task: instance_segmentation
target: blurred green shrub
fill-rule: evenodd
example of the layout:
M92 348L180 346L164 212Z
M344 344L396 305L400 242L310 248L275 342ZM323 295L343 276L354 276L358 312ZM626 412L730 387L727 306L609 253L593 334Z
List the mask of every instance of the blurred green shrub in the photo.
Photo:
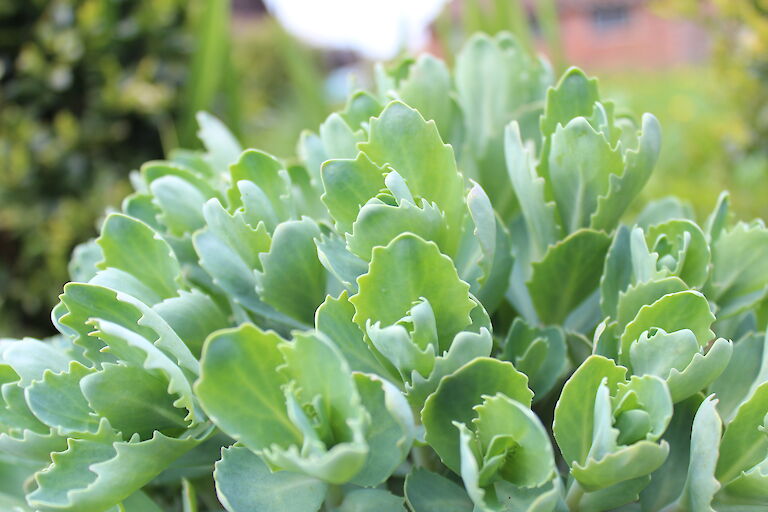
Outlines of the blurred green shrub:
M113 200L124 195L123 176L143 161L164 156L161 132L173 133L173 120L193 46L186 28L188 11L181 0L29 0L0 3L0 200L0 335L14 334L19 323L47 327L47 313L62 283L67 280L66 262L73 245L93 235L95 219Z
M694 205L700 210L711 208L718 189L731 189L740 215L753 216L767 216L768 210L764 198L768 192L768 0L716 0L706 4L696 0L657 1L653 5L662 15L683 16L702 24L710 33L712 58L708 68L678 72L677 77L657 76L659 87L648 84L651 90L671 89L670 84L678 85L686 93L670 103L670 110L654 106L665 126L680 131L682 126L673 119L665 121L663 112L669 112L670 117L695 107L700 114L688 120L678 139L688 141L683 147L674 136L667 146L678 152L678 157L669 156L670 167L676 167L682 184L698 191L695 197L701 198L700 189L711 190L705 206ZM663 149L660 165L665 166L665 155ZM680 154L681 146L691 155ZM635 83L634 91L644 90ZM659 175L669 175L662 169ZM667 193L679 193L673 189Z

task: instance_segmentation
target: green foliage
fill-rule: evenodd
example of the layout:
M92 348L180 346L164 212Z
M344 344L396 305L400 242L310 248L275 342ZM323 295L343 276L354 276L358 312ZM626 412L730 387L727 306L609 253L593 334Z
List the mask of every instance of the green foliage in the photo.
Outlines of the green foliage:
M646 113L638 124L600 99L597 81L572 68L549 90L539 79L546 66L525 56L510 35L473 37L465 51L497 63L502 77L535 76L519 93L532 109L490 111L470 91L482 91L489 77L459 66L452 81L447 67L429 56L380 73L378 93L355 92L343 110L300 138L298 164L291 165L258 150L245 150L214 116L198 115L204 151L175 153L171 161L146 163L134 181L136 191L104 222L99 239L76 253L73 265L81 278L67 285L52 315L60 335L50 340L0 340L0 500L16 510L115 511L137 509L322 512L411 511L505 512L766 510L768 443L767 229L762 222L732 223L726 194L703 227L659 205L628 225L625 213L648 179L661 145L658 122Z
M196 144L194 116L197 110L212 108L222 85L228 54L229 1L207 1L188 5L178 0L141 1L55 0L34 0L27 2L5 2L0 9L0 104L0 164L4 170L0 179L0 262L0 288L3 334L20 331L19 322L48 331L47 313L61 286L69 278L66 262L74 246L94 235L96 222L106 206L117 204L127 191L127 173L181 142L188 146ZM240 107L224 105L228 119L237 120L231 113Z

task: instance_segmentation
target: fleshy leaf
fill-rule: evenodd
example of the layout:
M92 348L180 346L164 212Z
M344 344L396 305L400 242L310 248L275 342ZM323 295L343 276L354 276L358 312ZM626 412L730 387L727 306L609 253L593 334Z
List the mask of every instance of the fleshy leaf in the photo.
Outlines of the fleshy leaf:
M549 247L542 260L533 264L532 276L527 286L539 317L544 323L551 324L562 323L568 314L588 297L599 284L604 258L610 244L610 237L602 232L583 229L575 232L556 244Z
M477 358L441 380L436 391L427 400L421 415L426 431L426 440L435 450L446 465L455 472L460 472L459 441L459 434L453 423L469 424L476 414L471 407L481 404L483 395L493 395L501 393L529 408L533 394L527 387L527 377L516 370L512 364L488 358Z
M415 302L423 297L428 300L434 312L441 350L446 350L455 335L470 323L469 313L475 306L468 293L469 285L460 280L452 261L441 253L435 243L425 241L416 235L405 233L396 238L385 247L374 248L369 271L358 279L359 293L349 299L355 307L354 321L364 329L369 322L379 322L383 325L392 325L405 316Z
M272 472L260 458L245 447L236 445L222 450L222 459L215 464L214 478L218 497L229 512L249 512L255 510L267 510L277 512L318 512L325 498L328 485L311 477L286 471Z
M282 339L273 332L264 332L252 325L246 324L238 328L219 331L206 341L201 360L201 376L195 386L196 393L204 410L220 429L255 452L275 444L285 447L302 441L301 433L291 422L285 409L285 397L281 388L288 380L277 369L284 361L278 347ZM246 402L250 406L242 407Z
M472 512L473 504L464 490L457 484L445 477L422 468L416 468L406 477L405 486L405 495L407 502L414 512L445 512L449 511L456 512Z

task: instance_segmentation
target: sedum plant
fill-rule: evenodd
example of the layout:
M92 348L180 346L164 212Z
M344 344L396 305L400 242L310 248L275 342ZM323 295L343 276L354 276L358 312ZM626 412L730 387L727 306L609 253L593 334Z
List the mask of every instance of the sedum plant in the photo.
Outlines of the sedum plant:
M661 147L659 125L649 113L636 122L599 97L597 82L572 68L553 86L547 64L530 58L509 35L473 37L459 57L454 72L429 55L378 72L377 91L356 93L315 131L301 134L297 158L286 162L241 145L217 119L202 113L198 118L204 151L176 151L168 161L147 162L132 178L135 191L104 221L99 238L78 248L71 264L73 274L52 314L58 337L0 341L0 505L10 511L186 511L367 512L761 511L768 507L768 316L768 230L761 221L733 223L726 194L701 227L664 203L652 204L636 219L625 212L648 178Z

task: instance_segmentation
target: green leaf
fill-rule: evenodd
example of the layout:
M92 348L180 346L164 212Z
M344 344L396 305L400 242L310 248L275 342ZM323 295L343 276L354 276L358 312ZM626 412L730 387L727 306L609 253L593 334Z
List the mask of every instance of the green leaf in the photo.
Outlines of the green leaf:
M650 474L661 466L666 459L669 451L668 445L664 442L657 444L653 442L642 440L608 454L599 460L587 459L585 466L577 462L571 467L571 473L581 486L590 491L594 491L607 488L620 483L633 480Z
M290 179L284 165L271 155L257 150L249 149L242 153L236 163L229 166L231 178L231 187L228 192L229 206L230 212L243 204L237 186L239 182L245 180L258 186L268 198L271 207L274 211L278 221L285 221L292 216L290 197ZM275 226L267 226L271 231Z
M618 300L620 292L625 291L633 281L632 252L631 254L630 229L623 224L616 231L605 259L605 263L602 275L600 279L600 303L602 314L615 319L617 315Z
M690 460L687 477L682 492L677 501L663 510L671 512L715 512L711 505L713 497L720 487L719 482L715 479L714 475L719 453L718 449L722 428L721 422L715 408L716 401L711 395L700 405L693 422L691 437Z
M464 181L457 169L452 148L443 144L434 121L425 121L419 112L400 102L394 101L387 105L379 117L371 120L369 141L358 144L359 149L369 157L372 162L379 166L389 165L407 181L413 194L435 203L445 213L449 229L459 229L464 209Z
M142 369L141 376L123 374L121 376L130 382L135 377L146 381L147 387L144 391L150 396L157 396L157 381L151 383L148 373L162 376L167 393L177 397L172 403L174 407L186 409L188 413L183 419L195 423L202 420L194 398L189 380L180 367L155 345L141 335L122 326L105 320L93 320L95 329L93 334L103 341L110 351L124 364L135 366ZM95 406L89 397L85 384L88 380L101 381L105 379L97 372L81 380L81 389L94 410ZM119 411L119 404L109 404L108 397L99 396L100 403L124 417L124 411ZM117 369L113 373L116 382L121 378L116 376ZM111 363L103 363L102 368L106 368ZM95 387L106 386L103 382ZM127 386L123 392L131 390ZM130 417L124 419L131 421ZM112 380L108 376L106 380Z
M408 504L414 512L472 512L474 506L462 487L445 477L422 468L414 468L407 476L405 482L405 496Z
M592 443L595 403L595 397L602 380L606 379L609 390L613 389L625 379L626 369L618 365L613 361L604 357L593 355L586 359L566 383L556 406L553 427L554 436L566 462L570 465L574 463L582 464L586 461Z
M593 229L612 230L616 225L627 208L642 190L647 182L658 159L661 147L661 130L658 120L652 115L647 113L642 116L642 128L637 149L628 149L624 156L624 169L622 174L610 174L608 191L597 199L597 208L590 220L590 225Z
M215 466L214 477L218 497L229 512L247 512L258 510L281 512L316 512L323 505L328 485L316 479L287 471L271 472L265 463L256 455L245 447L236 445L222 449L222 456Z
M370 452L365 439L365 432L370 420L369 415L363 407L348 365L339 351L323 334L314 332L302 333L296 332L292 343L285 342L278 346L286 364L279 369L292 383L284 388L289 419L301 430L304 439L300 452L296 444L285 448L274 443L261 453L271 467L303 473L336 485L348 482L359 473L365 464Z
M178 281L180 273L179 264L173 252L166 242L146 224L121 214L110 214L105 221L101 233L97 241L104 255L104 260L97 265L101 269L113 268L124 272L133 277L149 289L155 294L150 304L157 303L164 299L176 296L179 286Z
M748 400L740 405L734 417L726 427L720 446L720 454L715 475L720 482L726 485L741 474L764 460L768 457L768 435L766 435L766 416L768 412L768 381L759 386Z
M316 223L307 217L300 221L291 221L280 224L275 230L269 252L260 254L263 270L259 277L258 286L262 300L279 311L307 325L311 325L315 311L325 298L326 280L325 271L318 258L314 238L321 235Z
M704 285L709 275L710 259L710 248L705 236L701 229L693 222L683 219L675 219L662 224L651 226L646 232L646 238L649 244L660 256L659 263L675 275L679 276L689 287L699 288ZM672 263L675 267L669 267Z
M30 505L43 512L66 510L104 510L121 502L149 482L177 458L198 444L200 436L205 435L204 431L187 433L180 439L169 438L156 431L151 439L143 441L136 439L126 442L120 440L103 419L99 431L95 436L82 439L69 439L67 451L51 454L52 465L34 476L38 487L26 497Z
M230 323L227 316L213 300L210 296L196 289L193 289L189 292L180 289L179 296L168 299L156 304L153 308L168 324L173 329L189 348L195 357L199 357L201 353L203 344L208 335L217 330L228 327Z
M483 447L491 447L500 436L514 442L514 446L506 454L503 464L499 469L499 474L504 480L521 487L538 487L550 481L555 474L555 463L553 450L547 432L536 415L527 407L500 393L490 397L486 397L481 405L474 407L478 417L473 420L473 426L477 434L477 438Z
M570 312L585 300L598 286L605 256L610 244L610 237L602 232L580 229L548 249L542 260L534 263L531 280L526 284L541 321L547 324L561 324Z
M92 284L71 283L65 286L65 293L62 297L62 303L68 311L58 320L61 324L72 329L76 335L74 343L85 348L85 355L91 360L98 363L104 361L114 362L113 352L101 352L104 345L93 333L95 329L94 319L116 325L137 335L141 338L130 338L141 345L140 352L158 350L185 371L184 375L191 378L199 373L199 363L189 349L174 331L153 309L134 297ZM142 364L142 358L123 354L128 359L135 360L138 365Z
M365 138L362 132L355 132L338 113L333 113L319 126L319 134L322 141L325 154L333 158L352 159L358 154L357 143Z
M696 291L683 291L666 295L651 304L641 307L636 317L628 323L620 338L620 347L621 361L628 360L630 343L639 338L643 332L653 328L659 328L669 332L685 329L689 329L693 332L701 346L705 345L715 336L710 327L715 319L709 308L709 304L706 298L700 293Z
M548 90L546 97L546 105L544 114L541 118L541 127L542 135L547 136L554 133L558 125L564 126L572 119L580 116L589 117L594 109L594 105L599 99L597 80L587 78L583 71L573 66L565 72L555 87Z
M136 433L143 439L149 439L154 431L171 432L186 428L185 412L174 407L175 398L168 392L169 380L159 372L147 372L140 368L105 363L102 370L83 377L80 383L82 394L87 400L90 408L100 416L109 419L111 425L127 439Z
M629 356L633 372L638 375L652 374L666 380L674 402L682 401L703 389L716 379L727 366L731 353L731 343L719 337L705 354L701 350L694 334L688 329L667 333L662 329L657 329L652 336L646 332L630 345Z
M406 512L403 498L395 495L383 489L355 489L346 494L343 501L336 512Z
M599 197L605 195L608 191L610 175L619 175L625 167L619 148L614 149L602 133L597 132L585 117L576 117L564 126L557 126L551 140L551 150L548 156L547 166L554 198L565 230L569 233L591 226L590 219L597 209Z
M617 329L621 331L636 317L642 307L652 304L666 295L685 291L690 288L679 278L674 276L665 278L640 282L630 286L623 291L619 293L617 309L615 317L617 321Z
M507 169L524 217L532 251L530 256L534 261L542 258L550 245L554 244L562 237L562 231L558 223L558 216L555 203L547 200L545 194L545 180L536 174L533 157L525 148L521 139L519 125L514 122L505 128L505 152Z
M405 233L396 238L385 247L374 248L369 271L358 279L359 293L349 299L355 307L354 321L364 329L368 323L379 322L385 326L394 324L406 315L415 301L426 298L434 311L441 350L447 350L455 335L470 323L469 313L476 306L469 296L469 285L460 280L451 259L441 253L434 242L428 242L413 234Z
M460 472L459 435L457 429L453 426L454 422L468 424L476 416L472 406L481 404L483 395L493 395L501 393L529 408L533 394L527 387L527 377L516 370L512 364L488 358L477 358L441 380L436 390L427 400L421 415L426 432L425 438L447 466L455 472Z
M390 383L375 376L355 372L354 380L363 405L371 415L370 426L366 434L366 440L370 449L370 454L364 467L354 478L354 484L369 487L376 486L387 480L408 455L415 435L415 428L413 414L407 402L399 390Z
M319 260L328 272L334 277L351 293L357 293L357 278L368 270L368 262L354 255L348 248L344 240L339 236L331 232L327 234L322 234L320 238L315 238Z
M712 247L712 272L707 291L708 295L719 307L718 314L721 318L739 313L765 298L768 293L768 255L766 251L768 247L768 229L760 222L750 225L739 223L733 228L722 233Z
M382 169L373 164L364 153L358 153L354 160L336 159L325 162L321 169L321 173L324 192L322 199L330 214L336 222L337 229L341 232L351 233L353 224L361 207L384 188L384 179Z
M80 380L94 371L73 360L69 366L68 371L59 373L48 371L43 374L43 379L34 381L26 390L26 399L33 414L47 425L55 427L62 433L81 432L88 432L95 433L98 427L98 419L93 413L80 388Z
M372 349L364 339L364 334L353 320L355 311L354 307L348 299L347 292L343 291L337 299L329 296L317 310L315 318L315 327L329 338L340 350L349 364L351 370L366 373L371 373L385 377L389 376L389 373L378 360Z
M242 148L234 136L220 120L214 116L206 112L197 112L196 117L199 128L197 135L202 142L208 152L208 163L216 170L221 172L228 168L229 164L235 162L242 151Z
M535 401L542 399L563 375L567 364L567 353L564 332L556 327L549 327L543 328L530 326L519 316L513 322L507 335L501 352L497 357L511 362L530 378L530 386L533 392Z
M246 324L237 328L220 331L211 336L205 343L201 360L201 375L195 386L195 391L206 414L226 433L252 450L259 451L273 444L288 446L302 441L301 432L289 419L285 406L285 397L281 388L289 380L276 369L283 364L283 357L277 346L283 341L274 332L264 332L252 325ZM250 406L242 407L246 402Z
M406 384L407 399L415 410L421 410L427 397L437 389L439 383L443 377L452 373L476 358L486 357L490 356L493 344L493 339L487 328L481 328L479 333L463 331L456 335L449 349L442 355L435 358L431 373L426 378L417 373L413 374L410 382Z
M179 237L189 234L204 226L205 222L202 213L202 207L208 198L201 193L196 187L187 181L176 176L169 175L158 178L150 183L150 187L153 197L153 201L157 204L161 211L159 219L171 235Z
M402 200L396 207L386 204L374 199L362 207L357 218L354 222L351 235L347 235L347 245L352 252L364 260L370 260L373 247L385 246L400 234L407 232L414 234L425 240L435 242L442 251L448 253L451 247L445 243L448 235L442 213L434 203L430 204L424 200L418 206L407 200Z
M710 387L710 392L715 393L718 398L718 411L726 423L730 421L738 408L744 401L748 399L756 388L768 379L768 336L762 333L750 332L733 344L733 352L727 366L721 375Z

